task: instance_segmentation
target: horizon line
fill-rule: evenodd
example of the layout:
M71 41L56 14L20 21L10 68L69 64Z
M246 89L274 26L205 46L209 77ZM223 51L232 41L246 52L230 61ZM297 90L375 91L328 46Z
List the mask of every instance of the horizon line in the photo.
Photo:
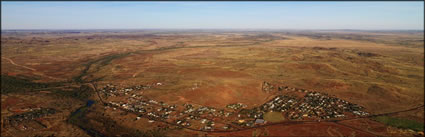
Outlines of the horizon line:
M331 30L341 30L360 31L424 31L424 29L285 29L275 28L277 29L269 28L121 28L123 29L119 28L106 29L102 28L103 29L1 29L1 31L77 31L96 30L318 30L322 31Z

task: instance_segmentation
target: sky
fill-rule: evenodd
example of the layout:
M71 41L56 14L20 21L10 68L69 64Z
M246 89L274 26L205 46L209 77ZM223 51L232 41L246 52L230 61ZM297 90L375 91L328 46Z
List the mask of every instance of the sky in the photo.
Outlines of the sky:
M7 2L1 1L1 24L2 30L13 29L351 29L374 30L424 30L424 1L411 2L333 2L270 2L170 2L96 2Z

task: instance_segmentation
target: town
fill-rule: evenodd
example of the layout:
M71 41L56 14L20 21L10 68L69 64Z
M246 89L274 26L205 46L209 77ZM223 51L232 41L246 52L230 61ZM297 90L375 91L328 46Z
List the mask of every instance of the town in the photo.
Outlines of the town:
M184 128L202 131L229 131L273 123L264 119L265 113L278 112L285 116L285 120L298 121L317 121L331 119L337 119L366 116L369 115L367 112L363 111L363 107L357 105L335 97L332 97L325 93L294 88L285 86L274 85L264 81L263 86L263 91L270 92L277 90L283 92L259 106L250 106L240 103L229 104L223 109L216 108L187 103L179 105L175 104L168 104L162 101L154 100L142 95L142 91L157 86L161 86L162 83L135 86L131 87L118 89L116 85L108 84L99 91L107 98L105 109L113 109L113 111L123 110L138 115L134 120L138 120L142 118L148 118L150 123L157 122L162 122ZM286 93L294 93L292 94L284 94Z

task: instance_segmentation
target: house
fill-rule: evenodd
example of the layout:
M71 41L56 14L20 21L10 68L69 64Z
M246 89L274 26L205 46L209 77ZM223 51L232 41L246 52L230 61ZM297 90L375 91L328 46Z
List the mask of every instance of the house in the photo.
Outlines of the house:
M265 120L263 119L256 119L255 122L257 124L264 124L265 122Z

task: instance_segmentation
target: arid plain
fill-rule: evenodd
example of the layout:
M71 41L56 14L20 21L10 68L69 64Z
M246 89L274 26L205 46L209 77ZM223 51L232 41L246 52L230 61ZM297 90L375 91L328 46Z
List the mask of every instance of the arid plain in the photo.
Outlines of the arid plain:
M424 107L424 31L354 31L350 30L330 31L271 31L207 30L94 30L90 31L2 31L1 44L1 108L1 136L177 136L320 136L418 136L423 135ZM284 104L294 101L299 103Z

